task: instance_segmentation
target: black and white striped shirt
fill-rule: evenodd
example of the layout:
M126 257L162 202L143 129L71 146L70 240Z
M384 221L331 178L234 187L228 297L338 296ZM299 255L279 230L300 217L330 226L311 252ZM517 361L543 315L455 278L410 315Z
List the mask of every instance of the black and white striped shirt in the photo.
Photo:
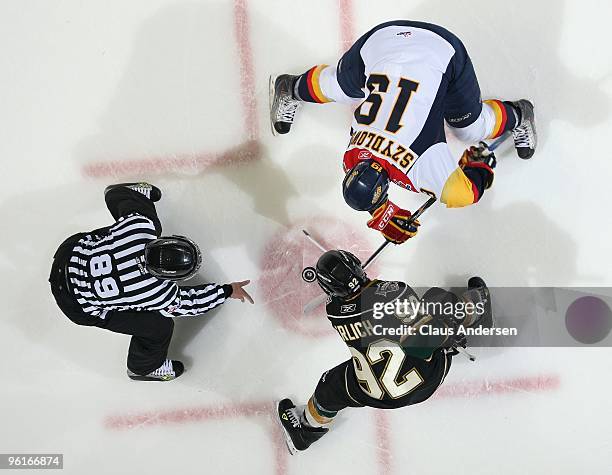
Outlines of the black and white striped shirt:
M227 297L222 285L208 284L190 287L179 287L174 281L158 279L146 271L144 260L144 251L146 244L158 237L154 222L149 218L137 213L132 213L118 219L114 225L88 234L78 241L73 250L68 265L68 277L73 291L84 312L104 319L108 311L115 310L158 311L165 316L173 317L180 316L199 315L223 303Z

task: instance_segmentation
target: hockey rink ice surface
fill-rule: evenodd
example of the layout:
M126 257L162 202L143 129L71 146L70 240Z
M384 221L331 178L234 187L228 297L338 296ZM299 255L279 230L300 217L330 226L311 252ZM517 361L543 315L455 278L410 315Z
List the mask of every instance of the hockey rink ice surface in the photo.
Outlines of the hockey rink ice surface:
M310 396L321 373L350 357L347 349L320 311L304 318L301 307L319 292L299 278L302 267L313 264L319 252L299 232L304 227L330 247L344 247L364 259L380 244L380 236L365 227L365 217L343 204L341 157L347 143L351 111L342 105L305 106L289 136L272 137L268 121L268 74L284 72L300 73L318 63L333 64L358 36L383 20L412 19L442 24L459 35L466 44L475 65L484 97L532 98L538 115L540 144L534 160L521 162L508 144L499 150L495 184L478 205L451 211L437 204L423 216L418 237L385 253L371 273L417 286L462 285L470 275L482 275L490 286L610 286L612 282L610 191L612 172L609 143L612 132L612 58L608 52L611 3L598 1L415 1L305 0L144 1L6 0L0 3L1 270L0 365L0 453L63 453L65 474L352 474L611 474L611 395L612 353L609 348L521 348L475 349L476 363L458 356L441 390L426 403L392 411L353 408L342 412L331 432L306 452L290 457L272 417L274 400L288 395L301 405ZM222 283L250 278L254 307L233 300L200 318L177 320L170 356L185 361L187 372L173 383L135 383L124 374L128 337L72 324L57 309L47 283L53 252L67 235L112 224L102 196L106 184L136 180L149 180L164 191L158 209L166 233L188 235L200 244L205 257L200 279ZM390 197L408 209L416 209L426 198L393 189ZM449 136L449 141L458 158L464 146Z

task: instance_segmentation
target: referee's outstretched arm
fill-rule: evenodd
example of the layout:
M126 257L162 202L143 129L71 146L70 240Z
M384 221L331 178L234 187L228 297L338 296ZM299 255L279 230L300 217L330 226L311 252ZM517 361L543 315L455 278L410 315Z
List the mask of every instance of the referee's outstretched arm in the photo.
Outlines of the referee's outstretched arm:
M232 294L232 288L230 284L222 285L212 283L196 286L185 286L179 287L179 293L176 299L170 307L161 311L162 315L170 317L196 316L203 314L224 303Z
M250 283L250 280L221 285L212 283L195 286L185 286L179 287L179 293L173 304L160 312L163 316L171 317L194 316L203 314L225 302L228 298L232 298L253 304L254 302L252 298L244 287Z

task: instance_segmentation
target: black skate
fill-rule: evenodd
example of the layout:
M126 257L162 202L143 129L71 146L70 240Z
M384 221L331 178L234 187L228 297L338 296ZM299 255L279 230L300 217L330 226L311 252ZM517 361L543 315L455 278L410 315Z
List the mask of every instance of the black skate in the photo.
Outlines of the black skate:
M124 183L112 185L107 186L104 192L105 196L110 190L120 187L126 187L134 191L136 191L142 194L151 200L151 201L156 202L160 200L162 195L161 190L155 186L145 182L139 183Z
M530 159L535 153L537 145L537 135L535 121L534 107L532 103L525 99L513 102L510 102L517 112L519 120L518 124L512 131L515 146L518 156L522 159Z
M270 107L270 117L273 135L282 134L286 134L290 131L296 112L302 103L293 96L293 86L297 76L284 74L275 77L270 75L269 87Z
M313 443L318 440L330 430L327 428L314 428L302 423L296 407L290 399L283 399L277 404L278 419L286 439L286 443L290 453L294 454L298 451L304 451Z
M169 381L178 378L184 371L184 366L182 362L177 360L172 360L166 359L164 363L156 370L146 375L139 375L133 372L128 369L127 374L131 379L141 381Z

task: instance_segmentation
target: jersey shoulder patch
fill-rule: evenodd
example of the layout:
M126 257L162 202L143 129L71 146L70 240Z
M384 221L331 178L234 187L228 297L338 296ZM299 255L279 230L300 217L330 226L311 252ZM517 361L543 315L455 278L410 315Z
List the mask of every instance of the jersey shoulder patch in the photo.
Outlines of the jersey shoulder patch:
M397 295L403 292L407 286L405 283L398 281L377 281L375 287L374 294L382 297L393 296L397 297Z
M361 316L366 316L372 313L375 304L383 304L395 301L404 295L408 287L405 283L398 281L384 281L374 280L356 296L348 300L336 298L332 298L326 308L329 319L340 319Z

